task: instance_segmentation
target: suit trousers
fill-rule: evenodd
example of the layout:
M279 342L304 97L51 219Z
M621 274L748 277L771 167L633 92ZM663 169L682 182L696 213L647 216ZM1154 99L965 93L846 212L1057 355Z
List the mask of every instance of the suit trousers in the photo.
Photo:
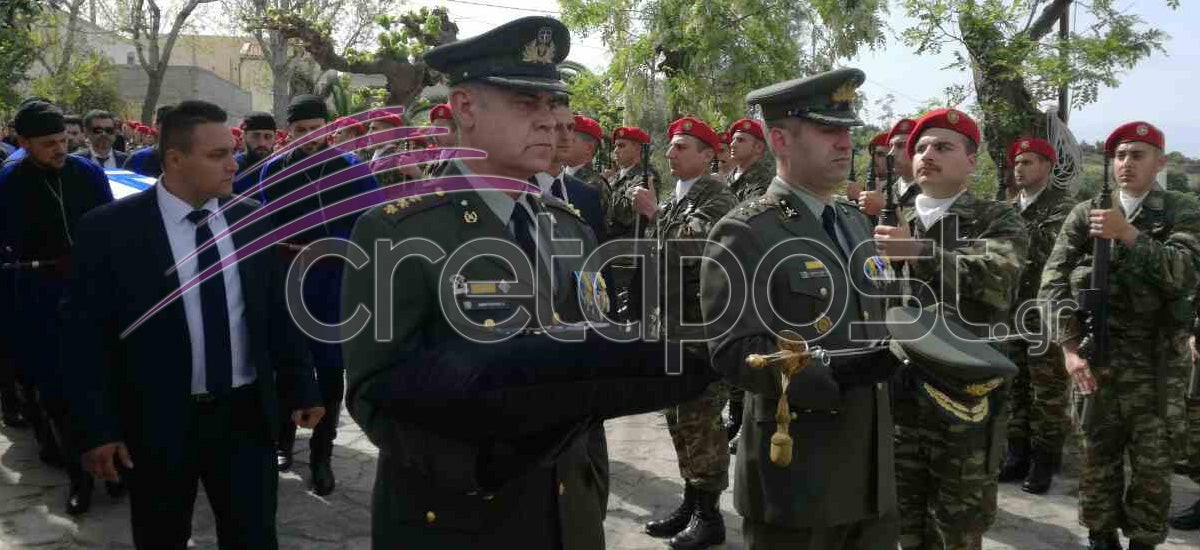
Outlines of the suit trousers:
M812 528L796 529L743 519L743 532L747 550L773 550L777 549L798 550L896 550L899 529L898 516L894 512L887 515L842 525Z
M274 447L262 411L256 383L237 388L228 396L209 403L191 403L183 448L175 460L153 460L155 442L147 441L130 447L134 469L122 473L129 483L132 528L135 547L141 549L185 549L191 534L192 518L198 483L202 482L215 517L219 549L224 550L277 550L276 518L278 475L275 469Z

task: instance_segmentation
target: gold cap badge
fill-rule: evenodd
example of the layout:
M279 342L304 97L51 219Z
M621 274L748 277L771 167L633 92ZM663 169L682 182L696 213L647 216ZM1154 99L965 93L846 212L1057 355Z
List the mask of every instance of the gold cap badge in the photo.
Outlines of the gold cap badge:
M947 113L946 118L950 124L957 124L959 121L959 116L957 111L952 110Z
M529 63L553 63L553 59L555 54L555 46L553 42L553 31L548 27L542 27L538 32L536 38L528 43L523 50L522 61Z
M1020 148L1023 149L1029 149L1031 145L1029 141L1025 140L1027 141L1022 141L1020 144Z
M1136 131L1138 135L1143 136L1147 135L1149 133L1149 129L1147 125L1143 124L1137 127Z
M853 81L847 81L834 91L831 96L831 100L836 103L847 102L853 101L856 97L856 86Z

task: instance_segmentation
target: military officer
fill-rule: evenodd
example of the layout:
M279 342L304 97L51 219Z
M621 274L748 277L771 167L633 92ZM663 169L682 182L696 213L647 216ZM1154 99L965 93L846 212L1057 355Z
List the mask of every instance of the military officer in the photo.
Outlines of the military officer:
M14 319L21 319L11 329L19 381L27 388L36 389L36 398L27 400L26 416L34 425L43 460L66 468L71 481L65 510L72 515L82 514L90 508L94 479L83 470L80 460L81 450L74 450L59 362L58 304L66 285L67 268L74 243L75 227L86 212L113 200L107 179L99 165L69 154L63 114L57 107L42 101L29 101L22 106L13 120L18 140L26 155L0 169L0 260L13 275L10 280L16 285L0 296L3 311L15 313Z
M1058 346L1051 344L1044 350L1033 349L1027 341L1016 341L1012 347L1012 358L1021 370L1012 387L1011 412L1007 435L1008 449L999 474L999 482L1023 481L1022 490L1034 494L1043 494L1049 489L1055 469L1059 463L1069 420L1067 414L1067 393L1069 382ZM1064 220L1075 203L1065 190L1049 183L1057 155L1053 146L1041 138L1021 137L1009 147L1008 162L1012 167L1018 194L1010 203L1018 210L1029 232L1030 244L1017 295L1017 305L1037 298L1043 268ZM1042 326L1038 312L1034 309L1024 320L1027 327L1036 332Z
M255 167L272 153L275 136L276 124L274 116L270 113L260 111L249 113L243 120L242 125L244 150L234 156L238 164L238 170L234 186L234 193L239 194L244 192L252 185L258 182L257 177L257 170L248 172L251 168ZM241 177L248 173L252 173L250 177Z
M612 200L612 189L601 173L594 168L593 163L597 149L604 138L604 133L598 122L592 118L577 114L574 118L574 127L575 139L571 150L567 158L565 171L570 175L584 182L599 192L602 211L607 218Z
M699 265L689 259L703 255L703 243L698 241L668 248L666 242L672 239L702 239L717 221L737 203L736 198L724 184L709 175L708 170L720 143L717 133L706 123L689 116L673 121L668 130L669 144L667 155L672 173L677 179L673 192L659 203L651 190L641 187L634 188L633 207L640 215L649 221L645 238L655 241L666 289L661 309L668 324L701 322ZM697 399L664 410L685 486L683 502L667 516L647 523L645 532L656 537L670 537L669 546L675 549L700 549L725 542L725 526L719 510L719 496L728 486L729 455L721 415L727 401L729 388L724 382L715 382ZM698 343L685 348L685 360L698 368L710 368L706 348ZM683 318L679 320L674 313L682 306Z
M827 550L896 548L898 524L892 448L892 421L886 380L890 371L887 362L873 357L869 363L881 370L872 376L853 378L827 364L812 362L791 380L786 393L790 411L791 464L781 466L769 460L782 390L779 377L747 366L747 354L776 351L775 334L786 328L829 350L847 349L885 336L883 327L860 322L883 319L884 299L859 292L875 286L859 266L875 253L869 220L851 204L833 195L845 180L851 157L850 127L862 124L853 109L856 90L866 78L861 70L845 68L755 90L746 97L749 104L761 106L776 170L763 196L742 203L712 229L702 268L702 310L712 338L709 343L714 365L728 380L748 391L735 469L735 507L743 517L743 530L748 549L802 548ZM735 289L747 285L725 275L744 269L753 299L730 304Z
M894 157L895 197L898 205L907 208L912 206L915 198L922 190L915 181L913 160L906 145L917 121L907 118L902 118L894 124L887 134L882 149L883 154L877 165L877 178L886 178L886 157L890 154ZM860 195L859 203L862 210L869 215L876 216L883 207L886 200L885 189L877 187L875 192L865 192Z
M914 124L905 145L921 190L912 207L903 212L901 227L880 225L875 228L876 245L884 256L903 260L904 276L923 283L907 292L925 306L937 304L946 316L960 320L978 334L963 337L990 337L992 326L1010 322L1009 314L1028 247L1028 236L1018 213L1007 204L974 197L967 189L980 138L978 125L962 111L940 108L926 114ZM907 375L899 379L895 404L897 481L901 522L901 547L906 548L979 549L983 534L995 518L997 470L1005 433L1002 391L996 391L976 410L962 416L946 415L937 406L946 396L934 387Z
M731 135L730 154L735 167L727 182L740 202L758 197L766 189L774 175L774 163L768 154L762 127L758 122L750 119L741 119L731 125Z
M325 414L309 439L310 484L317 496L329 495L337 485L331 464L333 443L336 436L345 385L341 346L311 338L306 339L313 359ZM273 176L331 148L323 137L308 140L309 134L325 126L330 118L324 98L303 94L293 98L287 109L288 132L291 140L305 142L288 153L271 159L261 169L259 183L266 184ZM339 302L342 273L342 263L329 258L316 261L304 274L302 291L305 308L321 323L334 323L339 317ZM260 196L264 204L270 204L293 192L313 190L330 175L360 163L353 153L337 151L335 155L323 162L305 167L280 180L261 189ZM270 219L279 227L352 197L379 189L373 175L337 186L321 187L322 191L278 210ZM351 215L328 221L292 237L280 246L280 253L290 260L307 245L321 238L348 238L357 216ZM276 466L282 471L290 470L296 429L289 415L284 413Z
M1110 306L1108 365L1093 366L1079 354L1080 324L1066 313L1056 319L1066 367L1078 394L1091 395L1094 421L1083 429L1083 459L1080 478L1080 522L1089 529L1089 548L1100 550L1121 548L1117 528L1131 540L1129 549L1148 549L1165 541L1170 500L1171 453L1165 416L1171 387L1170 348L1181 332L1191 329L1189 299L1197 286L1200 261L1200 204L1189 195L1155 187L1155 177L1165 164L1163 133L1150 123L1138 121L1120 125L1105 141L1105 155L1112 158L1119 190L1113 198L1113 209L1100 209L1096 199L1077 204L1065 221L1043 272L1040 298L1050 301L1072 299L1080 289L1089 286L1094 238L1112 239L1108 301ZM1132 476L1126 485L1124 461L1128 453Z
M714 380L711 371L687 370L680 376L664 376L662 344L618 343L597 337L568 343L520 329L533 314L547 333L566 329L554 320L579 321L587 310L604 310L604 282L584 259L596 245L583 221L566 205L526 182L535 173L549 169L553 152L556 96L568 91L556 68L571 47L567 30L557 19L527 16L471 38L431 49L423 58L429 67L449 76L449 95L462 146L487 152L486 158L450 161L443 179L386 188L384 194L426 188L429 192L374 208L359 218L351 240L375 261L391 264L347 270L342 303L344 317L378 302L389 309L375 311L390 318L378 328L356 332L345 344L349 411L380 451L372 507L373 548L467 548L602 549L608 461L597 427L604 418L651 411L696 396ZM402 260L378 242L401 246L412 238L433 243L446 254ZM488 252L513 258L538 262L499 261ZM448 187L464 179L470 187Z

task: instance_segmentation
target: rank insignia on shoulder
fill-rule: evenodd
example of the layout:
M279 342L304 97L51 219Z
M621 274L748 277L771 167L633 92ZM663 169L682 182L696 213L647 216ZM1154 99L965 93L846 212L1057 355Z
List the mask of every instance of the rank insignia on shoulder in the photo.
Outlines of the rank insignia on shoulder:
M474 211L466 211L463 215L463 219L465 223L469 224L473 224L478 222L478 214Z
M781 208L783 215L787 218L794 218L799 216L799 212L789 203L785 200L780 199L779 203L779 207Z

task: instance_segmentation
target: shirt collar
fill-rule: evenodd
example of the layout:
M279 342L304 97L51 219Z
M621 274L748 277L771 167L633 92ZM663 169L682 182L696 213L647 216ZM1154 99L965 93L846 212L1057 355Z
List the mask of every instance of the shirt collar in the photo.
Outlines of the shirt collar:
M677 201L681 200L689 193L691 189L701 176L699 176L686 180L678 180L675 189L675 200Z
M480 198L499 219L502 224L507 224L511 218L513 210L516 204L516 200L511 197L505 192L488 188L483 188L472 184ZM478 176L463 162L456 160L452 162L456 164L461 175L466 178L471 182Z
M1044 186L1032 195L1027 197L1023 191L1018 194L1018 201L1021 211L1023 211L1036 201L1039 196L1047 189Z
M174 195L167 190L166 186L161 184L161 179L155 182L156 193L160 209L163 213L166 220L177 224L184 223L188 223L187 216L195 210L190 204ZM216 198L212 198L199 208L204 209L212 213L216 212L220 202Z
M98 160L102 158L107 159L111 158L115 155L115 151L111 147L107 155L103 157L89 145L88 148L90 153L92 157Z
M788 191L801 200L818 219L823 215L825 207L832 205L832 198L828 199L823 199L805 189L791 185L776 176L772 182L771 186ZM836 215L836 208L834 210Z

